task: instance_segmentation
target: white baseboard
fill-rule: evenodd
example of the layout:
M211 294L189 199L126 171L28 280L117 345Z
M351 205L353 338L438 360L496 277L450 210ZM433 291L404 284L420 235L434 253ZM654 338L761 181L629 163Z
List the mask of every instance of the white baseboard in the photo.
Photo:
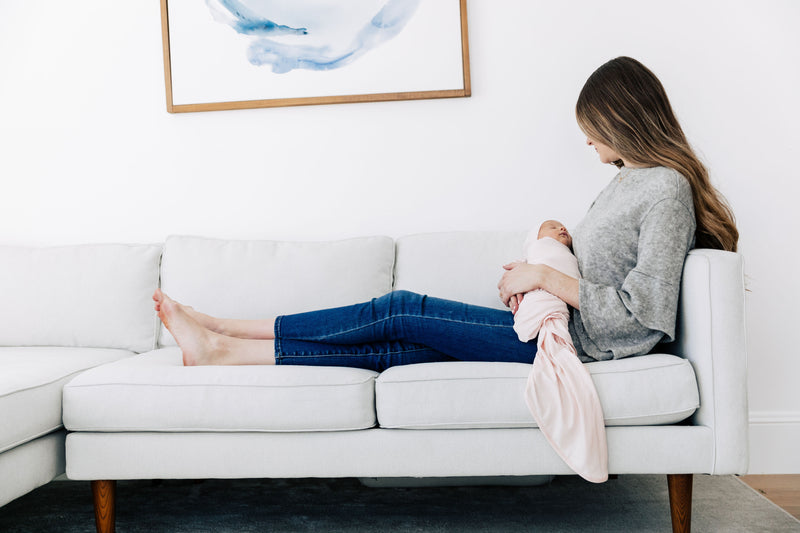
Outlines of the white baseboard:
M751 411L749 420L750 442L750 457L749 474L800 474L800 454L798 450L800 446L800 411L793 411L755 412Z

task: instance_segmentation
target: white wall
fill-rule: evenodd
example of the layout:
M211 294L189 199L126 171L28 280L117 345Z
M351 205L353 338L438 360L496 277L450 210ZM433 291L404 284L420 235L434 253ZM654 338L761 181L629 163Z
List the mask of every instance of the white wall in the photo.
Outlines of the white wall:
M800 472L800 389L796 385L800 362L795 335L799 299L796 196L800 191L795 159L800 144L798 90L800 83L800 2L788 0L641 2L637 0L578 1L468 0L473 97L464 99L342 105L170 115L166 114L158 2L1 0L0 13L0 244L46 245L85 242L152 242L174 233L236 238L325 239L371 234L391 235L457 229L520 229L552 215L574 226L615 169L599 165L574 122L573 105L584 80L601 63L620 54L637 57L659 74L686 129L737 214L748 277L748 337L753 472Z

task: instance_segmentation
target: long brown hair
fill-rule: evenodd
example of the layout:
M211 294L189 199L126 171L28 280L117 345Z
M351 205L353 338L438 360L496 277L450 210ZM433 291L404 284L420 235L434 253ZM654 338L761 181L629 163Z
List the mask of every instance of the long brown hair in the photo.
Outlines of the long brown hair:
M713 248L733 251L737 249L738 233L732 211L722 195L711 185L707 170L691 148L675 116L661 82L648 68L633 58L619 57L604 64L591 75L583 87L576 105L576 116L580 127L589 138L607 145L629 162L643 166L662 166L673 169L683 175L691 185L696 219L696 247L701 248ZM623 163L620 159L614 165L621 167Z

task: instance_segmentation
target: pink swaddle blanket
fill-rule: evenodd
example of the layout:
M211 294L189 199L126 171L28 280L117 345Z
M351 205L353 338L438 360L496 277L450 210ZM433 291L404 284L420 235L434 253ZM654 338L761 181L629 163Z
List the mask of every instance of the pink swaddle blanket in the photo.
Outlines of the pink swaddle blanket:
M525 400L540 429L559 456L578 474L589 481L598 483L608 480L607 446L603 413L591 376L577 355L568 330L569 312L565 302L544 290L535 290L525 295L514 317L514 328L520 340L526 342L538 336L538 350L526 385ZM545 264L572 277L580 278L577 261L567 246L548 236L537 240L537 230L529 234L525 244L526 261L531 264Z

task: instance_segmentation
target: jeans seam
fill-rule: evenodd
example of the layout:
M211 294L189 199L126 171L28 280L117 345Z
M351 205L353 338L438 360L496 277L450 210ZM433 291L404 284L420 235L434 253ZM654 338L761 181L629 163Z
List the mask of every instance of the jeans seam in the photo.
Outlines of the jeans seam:
M324 340L332 336L347 334L373 326L380 322L384 322L394 318L403 318L407 317L416 318L422 318L443 321L453 323L465 324L490 327L493 328L507 328L512 326L505 324L492 324L480 322L450 319L439 317L428 317L412 314L397 314L390 317L378 319L368 323L349 329L321 336L305 336L301 339L292 339L297 340L319 341Z
M276 365L281 364L281 360L283 356L281 344L281 334L280 336L282 316L277 316L275 320L274 327L274 337L275 337L273 345L274 356Z
M395 351L383 352L376 352L359 354L347 353L332 353L328 354L318 353L303 354L291 353L285 353L280 356L289 358L293 357L300 358L331 357L368 357L393 355L433 350L429 348L418 348L416 349Z

